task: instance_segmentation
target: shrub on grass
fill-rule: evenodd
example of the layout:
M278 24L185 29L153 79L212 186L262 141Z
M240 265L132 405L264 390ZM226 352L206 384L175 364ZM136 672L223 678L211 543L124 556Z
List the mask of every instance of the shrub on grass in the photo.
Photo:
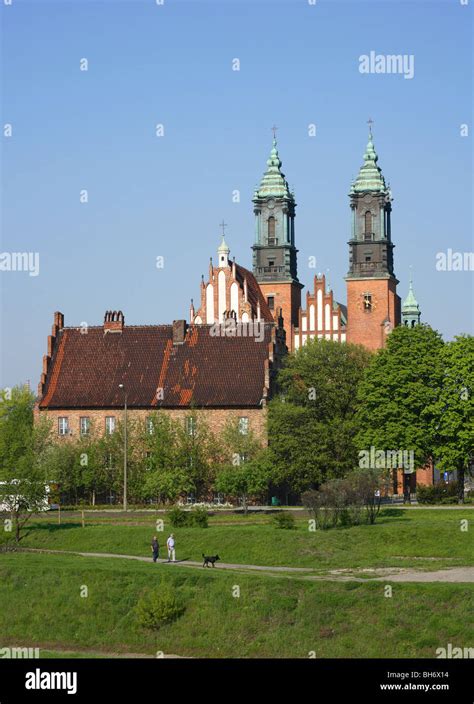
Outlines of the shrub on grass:
M167 512L167 516L172 526L175 528L191 526L203 528L208 528L208 514L206 509L200 507L198 508L194 508L190 511L186 511L178 507L174 507Z
M422 485L417 487L416 496L418 503L423 504L452 503L457 503L458 489L458 481L452 481L447 484L443 481L442 481L430 486L424 486Z
M169 623L173 622L183 614L185 610L184 606L176 597L171 585L165 583L160 586L159 590L147 591L140 599L137 604L136 609L138 624L143 628L152 630L156 630Z
M340 511L339 518L339 524L344 527L347 527L353 525L353 522L350 510L346 507L345 507Z
M208 514L205 508L194 508L188 515L189 522L187 523L190 525L202 528L208 528Z
M294 516L290 513L286 512L277 512L272 518L273 523L274 523L276 528L283 529L295 529L295 520Z
M387 491L387 477L378 471L368 470L357 470L343 478L330 480L320 486L319 491L311 490L302 494L302 503L314 517L316 528L323 529L339 526L346 527L359 524L365 521L371 524L375 523L376 518L380 511L381 501L381 495Z
M171 524L174 528L181 527L188 525L189 518L187 512L178 507L174 507L167 512L167 516Z

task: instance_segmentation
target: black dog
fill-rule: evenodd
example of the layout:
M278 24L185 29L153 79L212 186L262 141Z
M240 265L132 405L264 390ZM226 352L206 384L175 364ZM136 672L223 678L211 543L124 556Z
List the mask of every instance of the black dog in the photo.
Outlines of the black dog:
M211 564L214 569L215 565L215 562L220 559L219 555L211 556L205 556L203 553L202 556L204 558L203 567L209 567Z

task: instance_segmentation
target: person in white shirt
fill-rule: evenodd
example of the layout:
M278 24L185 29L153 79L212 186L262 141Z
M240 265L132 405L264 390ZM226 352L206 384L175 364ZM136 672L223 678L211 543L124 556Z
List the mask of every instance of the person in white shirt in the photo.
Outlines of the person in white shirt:
M168 562L172 561L176 561L175 558L175 542L174 535L172 534L171 533L167 540L168 558Z

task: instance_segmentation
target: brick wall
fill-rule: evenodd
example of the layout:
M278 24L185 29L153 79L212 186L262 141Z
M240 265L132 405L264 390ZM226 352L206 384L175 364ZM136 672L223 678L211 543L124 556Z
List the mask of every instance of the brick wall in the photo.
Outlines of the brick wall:
M386 338L390 330L386 328L384 324L387 319L390 321L392 328L400 323L400 300L396 293L396 279L348 279L347 284L347 342L363 345L372 351L384 347ZM364 311L363 302L365 293L371 293L373 304L371 312Z
M80 430L80 417L88 416L93 427L100 433L105 433L105 417L114 415L117 423L123 420L123 409L56 409L40 410L36 409L35 416L45 415L53 422L52 433L54 438L65 441L67 437L78 438ZM249 417L249 428L262 438L262 444L266 442L266 408L260 409L196 409L197 421L199 425L199 418L204 418L207 422L211 431L217 436L222 432L228 419L243 417ZM127 419L134 420L144 420L153 413L165 414L176 420L181 420L184 424L184 418L190 415L190 409L138 409L128 408L127 413ZM58 436L58 417L68 417L69 428L72 432L72 436Z
M429 486L433 485L433 468L431 463L429 463L423 468L417 468L411 477L411 492L416 492L416 486ZM403 489L404 483L403 481L404 473L403 469L393 470L392 492L397 495L403 496Z
M281 307L282 311L284 327L286 334L286 341L289 351L293 351L293 327L298 325L298 317L301 304L301 286L291 282L285 283L259 282L260 290L267 301L268 296L274 296L274 309L272 312L276 321Z

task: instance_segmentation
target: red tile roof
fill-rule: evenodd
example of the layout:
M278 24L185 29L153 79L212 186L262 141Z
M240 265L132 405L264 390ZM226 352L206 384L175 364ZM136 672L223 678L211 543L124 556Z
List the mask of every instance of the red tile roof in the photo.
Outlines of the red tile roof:
M200 407L259 407L265 384L265 363L268 358L273 325L265 323L263 342L256 341L255 337L215 337L210 334L211 325L189 326L184 344L173 345L173 326L125 326L122 332L104 332L104 327L89 327L85 335L79 328L65 328L58 332L44 387L43 395L39 403L40 408L114 408L123 406L123 393L118 387L122 382L127 392L128 406L141 408L164 407L171 408L195 406ZM163 399L157 398L157 391L161 387Z
M236 277L239 284L243 289L244 278L247 278L247 284L248 300L252 307L252 308L256 313L257 307L257 302L260 302L260 306L261 318L265 321L270 322L274 320L273 316L268 306L267 302L253 273L246 269L240 265L236 264Z

